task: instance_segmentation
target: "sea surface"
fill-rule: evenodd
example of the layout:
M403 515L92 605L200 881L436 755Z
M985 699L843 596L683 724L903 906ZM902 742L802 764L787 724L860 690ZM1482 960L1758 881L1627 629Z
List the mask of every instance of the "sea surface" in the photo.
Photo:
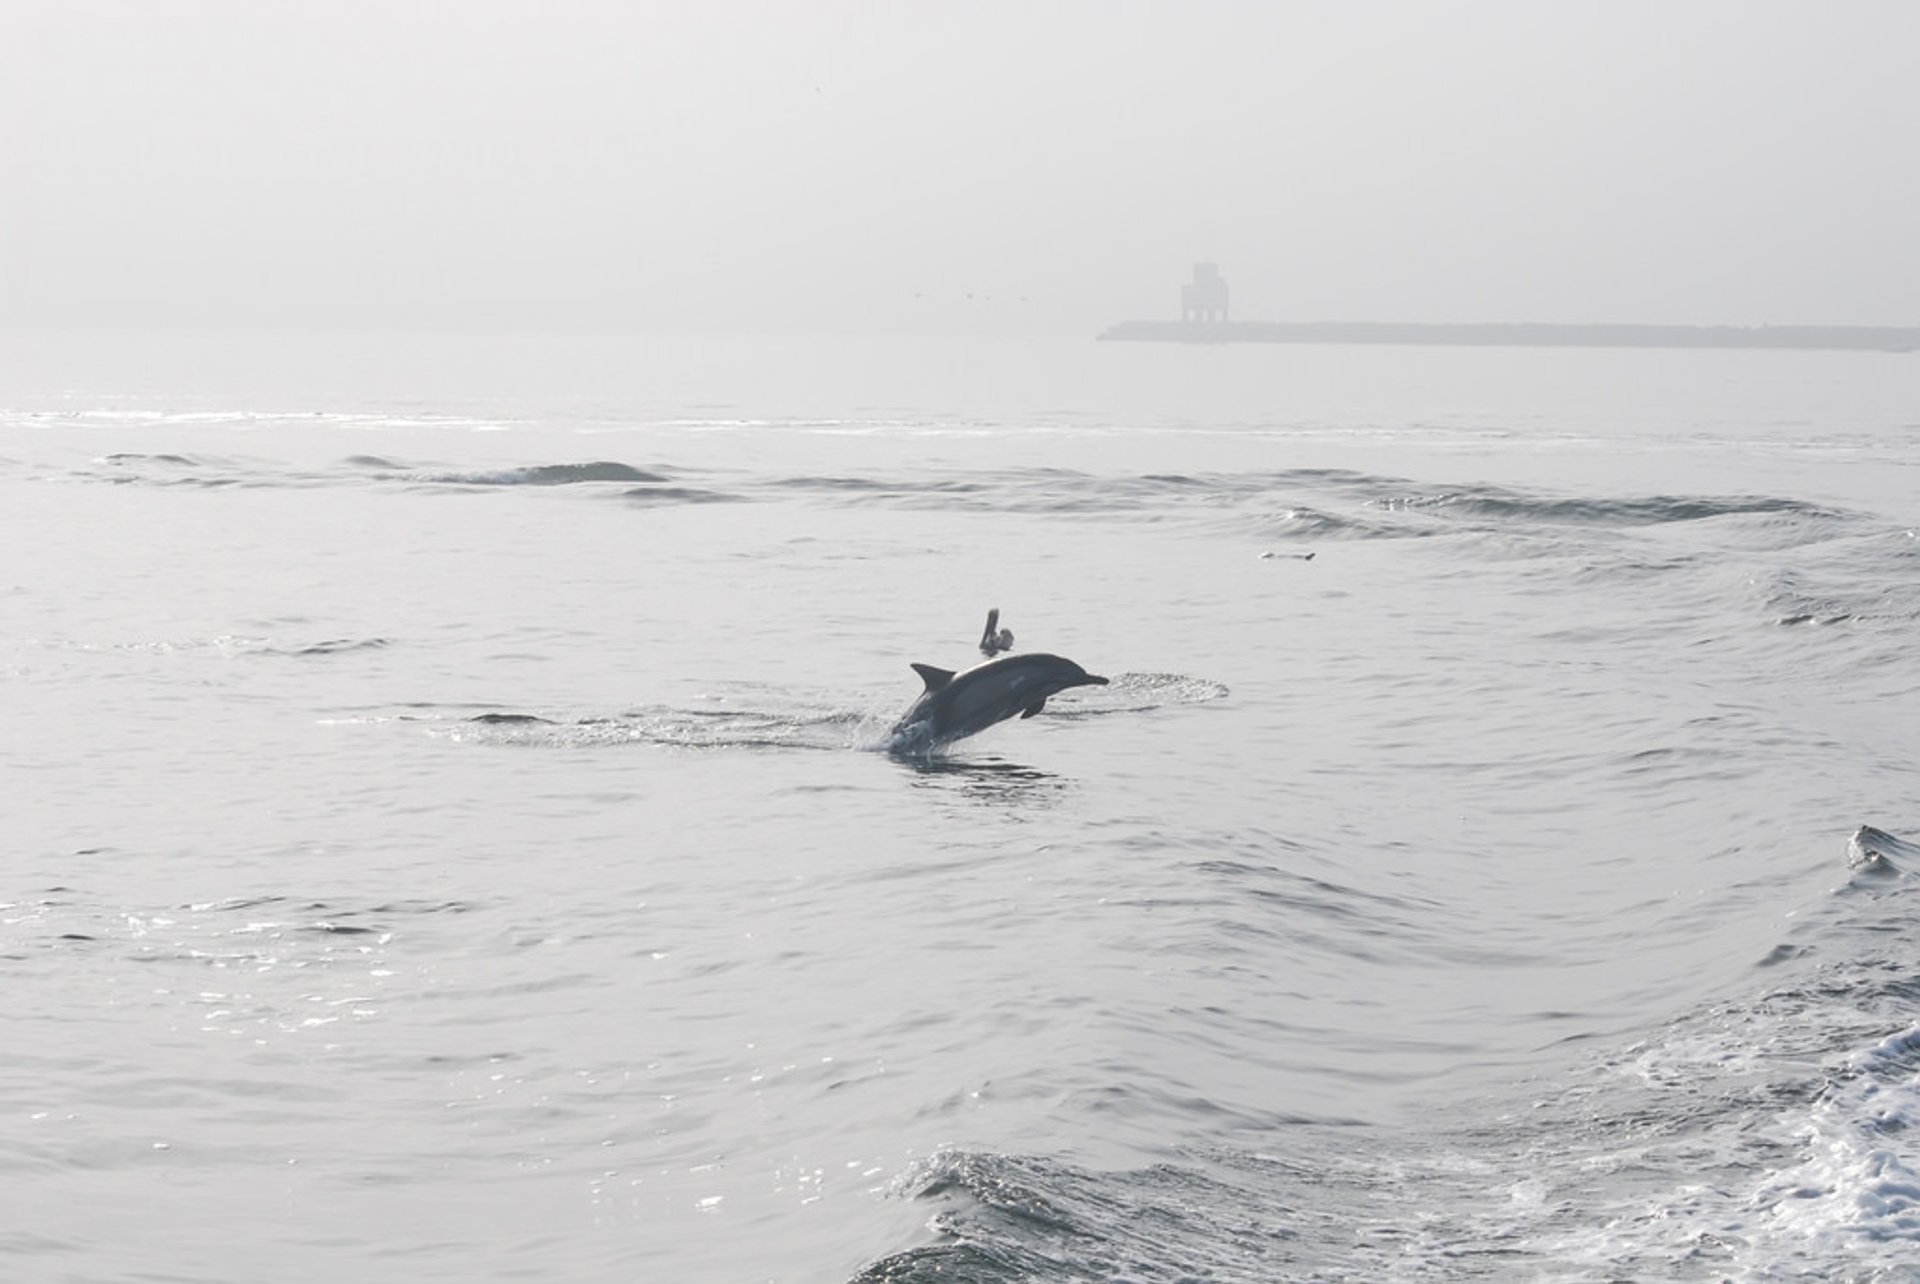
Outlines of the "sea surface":
M644 1281L713 1282L1918 1280L1920 1252L1920 357L1904 354L1113 345L1071 340L98 333L0 337L0 815L0 1280L32 1282ZM927 758L887 753L888 729L921 689L909 661L963 668L993 607L1023 652L1054 651L1110 678Z

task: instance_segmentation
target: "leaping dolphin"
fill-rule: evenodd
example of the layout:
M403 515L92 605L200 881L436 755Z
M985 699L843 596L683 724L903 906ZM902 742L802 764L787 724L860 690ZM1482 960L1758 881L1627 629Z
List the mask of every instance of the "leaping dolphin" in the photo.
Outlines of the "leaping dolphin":
M916 662L911 666L925 681L925 690L891 730L890 746L895 752L922 753L973 734L1013 716L1031 717L1041 712L1050 697L1072 687L1108 684L1108 678L1086 672L1079 664L1053 654L1035 653L995 658L959 673Z

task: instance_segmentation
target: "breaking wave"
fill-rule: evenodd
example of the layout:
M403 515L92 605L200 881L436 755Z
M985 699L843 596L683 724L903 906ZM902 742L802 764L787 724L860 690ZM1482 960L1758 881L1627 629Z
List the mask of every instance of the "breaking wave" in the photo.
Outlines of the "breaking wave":
M928 1242L885 1256L854 1276L854 1284L931 1284L935 1281L1278 1279L1464 1281L1502 1277L1599 1283L1620 1279L1911 1281L1920 1236L1920 1024L1920 972L1903 943L1920 928L1911 864L1920 849L1874 826L1860 826L1847 843L1848 872L1829 904L1801 917L1792 943L1757 962L1756 979L1792 972L1746 998L1715 1002L1575 1064L1562 1076L1520 1084L1524 1102L1438 1103L1417 1138L1350 1122L1282 1116L1233 1124L1225 1134L1258 1134L1258 1143L1186 1144L1155 1165L1106 1171L1044 1155L949 1149L922 1161L894 1184L893 1197L929 1205ZM1887 946L1823 961L1821 943L1878 938Z

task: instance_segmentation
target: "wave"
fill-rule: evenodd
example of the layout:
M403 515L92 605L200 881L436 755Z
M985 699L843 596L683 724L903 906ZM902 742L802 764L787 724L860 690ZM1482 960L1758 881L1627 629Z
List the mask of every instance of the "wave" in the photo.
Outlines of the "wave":
M672 504L699 504L740 502L738 496L719 491L698 488L671 486L649 486L632 488L622 492L623 499L647 505Z
M447 486L467 488L564 487L602 484L655 485L674 480L665 472L610 460L530 464L488 469L443 469L373 454L351 454L329 468L296 467L280 461L166 453L115 452L96 459L91 468L76 471L75 478L123 484L284 487L344 486L398 482L424 486Z
M426 722L429 733L458 742L539 749L643 745L687 749L784 749L847 750L878 747L888 721L878 715L840 709L687 709L660 705L617 714L570 717L497 709L478 712L423 706L401 716L405 720Z
M618 462L601 460L581 463L541 464L486 471L413 474L407 479L441 484L486 487L509 487L522 486L547 487L602 483L661 483L670 480L667 475Z
M392 640L384 637L364 638L335 638L301 645L283 646L266 645L259 648L257 653L299 656L319 656L340 654L357 651L385 649L393 644Z
M1483 486L1434 494L1397 496L1376 501L1391 508L1443 510L1447 515L1491 519L1504 523L1595 526L1619 528L1697 522L1736 516L1787 516L1806 519L1827 519L1843 516L1838 511L1804 501L1772 496L1725 496L1571 497L1528 493L1502 487Z
M737 502L739 496L708 488L673 484L676 476L664 470L643 468L617 461L603 460L580 463L535 464L485 471L441 471L403 466L377 457L358 457L348 462L383 475L385 479L417 485L469 489L554 488L585 487L596 491L611 484L625 487L616 493L624 500L647 505L699 504Z
M396 645L395 639L380 636L327 638L313 641L238 635L219 635L205 638L164 639L108 643L41 641L36 644L53 649L83 652L128 652L168 655L206 654L223 657L315 657L384 649Z
M1568 1109L1540 1121L1546 1130L1583 1116L1571 1136L1588 1141L1576 1155L1591 1174L1632 1173L1632 1181L1561 1241L1567 1256L1596 1270L1603 1261L1632 1274L1672 1274L1672 1263L1685 1262L1739 1279L1907 1280L1920 1244L1920 1026L1914 1023L1920 976L1904 943L1920 928L1919 886L1895 861L1910 863L1920 848L1875 826L1860 826L1847 841L1848 871L1828 908L1800 915L1794 934L1762 962L1769 972L1785 967L1793 974L1755 996L1683 1015L1648 1038L1601 1060Z
M958 1280L989 1284L1019 1284L1039 1280L1148 1280L1276 1278L1245 1274L1247 1265L1263 1256L1254 1245L1293 1239L1292 1227L1251 1213L1241 1191L1187 1167L1170 1164L1133 1172L1100 1174L1037 1158L951 1150L924 1161L899 1184L906 1197L943 1203L929 1227L943 1242L912 1249L877 1262L854 1277L854 1284L930 1284Z
M894 1197L931 1205L930 1241L884 1256L854 1276L855 1284L930 1284L934 1281L1273 1279L1463 1281L1496 1278L1909 1281L1920 1245L1920 974L1906 945L1920 927L1920 886L1891 863L1920 857L1920 847L1874 826L1860 826L1847 841L1848 871L1831 902L1795 916L1797 943L1757 961L1755 977L1772 982L1749 996L1719 999L1514 1087L1507 1098L1438 1102L1418 1119L1396 1129L1292 1116L1220 1121L1204 1101L1187 1104L1188 1135L1169 1137L1162 1162L1098 1171L1053 1155L947 1149L917 1164L893 1186Z
M1807 547L1792 565L1772 569L1758 580L1762 610L1781 626L1865 624L1892 624L1904 628L1920 622L1920 543L1905 531L1880 531L1834 539L1819 547Z
M212 489L247 486L296 485L298 480L289 474L276 475L272 466L234 459L166 453L117 452L94 460L96 472L81 474L119 485L139 485Z
M1873 826L1863 825L1850 837L1848 847L1848 864L1851 869L1875 875L1897 875L1907 870L1920 871L1920 848Z
M134 467L154 464L186 468L190 468L199 466L197 461L190 457L177 454L144 454L133 452L119 452L104 456L100 462L118 467Z
M123 484L297 486L399 483L423 488L588 490L619 487L618 496L638 505L734 502L814 502L909 511L1006 512L1078 520L1140 521L1251 539L1293 543L1497 534L1531 537L1551 545L1573 530L1628 532L1682 526L1706 527L1734 548L1797 547L1861 530L1862 515L1792 496L1761 494L1570 495L1549 490L1480 483L1446 486L1357 470L1313 468L1235 472L1151 472L1116 474L1052 467L901 473L730 474L722 487L693 469L644 467L617 460L529 463L489 469L437 468L370 454L352 454L331 470L298 470L258 462L167 454L122 453L105 457L91 476Z
M1794 539L1812 526L1848 523L1855 515L1817 503L1775 495L1574 496L1480 483L1439 489L1407 479L1339 469L1308 469L1241 473L1104 475L1057 468L988 471L938 477L791 476L764 483L770 489L868 506L1189 521L1202 527L1266 538L1362 539L1419 537L1463 531L1530 531L1545 534L1573 526L1617 530L1742 519L1774 524Z

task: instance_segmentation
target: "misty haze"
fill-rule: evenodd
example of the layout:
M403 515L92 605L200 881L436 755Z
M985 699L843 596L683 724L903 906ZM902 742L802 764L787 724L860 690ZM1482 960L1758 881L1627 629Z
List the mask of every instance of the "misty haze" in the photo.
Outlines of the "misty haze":
M1905 4L1702 3L1643 10L1605 4L811 5L49 3L15 0L0 16L0 161L5 163L0 318L14 325L233 324L739 331L1088 333L1122 318L1165 316L1164 291L1196 259L1229 266L1241 316L1271 321L1918 324L1920 171L1906 160L1920 97L1908 55L1920 42L1920 12Z

